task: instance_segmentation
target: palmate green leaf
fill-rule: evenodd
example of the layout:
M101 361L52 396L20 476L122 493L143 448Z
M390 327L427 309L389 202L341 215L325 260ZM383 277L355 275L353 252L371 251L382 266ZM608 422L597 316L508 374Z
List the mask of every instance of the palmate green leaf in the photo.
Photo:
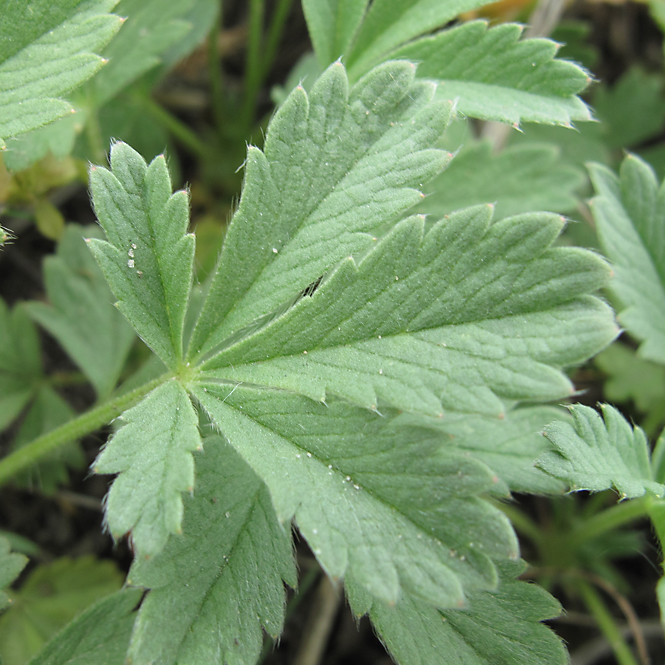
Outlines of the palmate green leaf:
M302 5L308 27L309 32L320 67L324 69L347 52L355 34L363 19L369 0L303 0Z
M14 607L0 617L0 655L3 665L24 665L45 643L78 614L94 602L119 589L124 578L113 562L97 560L91 555L74 560L65 557L35 569L14 596Z
M193 273L194 234L187 234L189 219L187 194L183 190L172 194L172 187L164 156L157 157L148 166L141 156L124 143L116 143L111 150L111 171L93 166L90 175L92 195L96 214L109 242L91 238L89 244L118 301L117 306L141 337L169 367L176 368L181 361L184 323Z
M464 414L451 414L443 419L404 414L399 420L407 426L419 425L442 432L445 443L471 455L485 464L495 472L499 479L494 488L497 493L519 492L543 494L561 494L565 489L565 484L533 466L538 456L552 449L550 442L542 435L544 427L555 420L566 419L567 412L551 406L533 406L508 410L503 418L489 418Z
M42 378L41 350L36 328L23 307L16 307L10 312L4 301L0 297L0 360L0 431L15 419L37 391Z
M105 446L93 466L95 473L119 473L106 499L106 522L114 537L120 537L131 531L134 546L140 555L151 556L162 550L170 533L180 533L183 509L181 493L185 491L193 492L194 482L194 463L191 452L202 449L198 428L198 418L186 393L178 381L171 379L154 390L140 403L124 413L121 418L125 425L118 430Z
M628 155L622 163L619 178L607 168L597 164L590 165L589 170L597 194L590 203L602 249L613 263L615 277L609 287L625 308L618 313L618 319L631 335L641 342L639 356L665 365L665 187L659 185L650 166L634 155Z
M24 556L10 551L10 544L6 537L0 536L0 612L12 604L13 601L6 591L7 587L11 584L24 568L29 560Z
M141 600L143 589L123 589L97 602L77 617L62 631L46 644L40 652L30 661L30 665L126 665L126 652L136 614L136 609Z
M115 386L135 337L133 331L124 318L112 305L112 295L97 264L83 239L81 227L71 225L67 228L55 254L45 259L44 268L47 296L51 304L27 303L27 310L33 319L39 323L59 342L90 380L100 398L107 397ZM103 237L98 227L89 227L84 231L87 237Z
M497 120L517 125L521 122L534 122L563 125L592 119L589 109L577 96L591 81L589 75L576 64L555 58L558 45L551 40L541 39L519 40L524 27L516 24L502 24L490 29L484 21L473 21L410 43L390 55L395 58L403 58L419 62L418 76L438 80L437 97L441 99L457 100L457 109L466 115L487 120Z
M431 431L393 427L394 412L382 416L335 401L326 406L283 391L267 392L241 386L197 383L189 387L220 431L267 485L279 519L286 523L293 517L325 571L335 580L349 573L368 593L389 603L397 601L402 587L417 597L441 607L459 606L471 588L492 588L496 583L496 571L490 557L516 557L518 547L509 523L502 514L477 495L493 487L492 473L482 464L441 446L440 437Z
M276 639L281 632L284 619L285 599L283 580L293 587L297 581L289 525L280 526L265 486L233 449L220 436L205 439L205 452L197 458L197 488L194 496L186 498L182 537L170 539L165 549L153 559L135 561L128 577L129 584L151 588L140 609L128 654L133 665L146 665L154 663L188 665L243 665L257 662L262 646L262 629Z
M393 606L369 598L353 585L347 587L350 604L357 615L368 614L381 639L395 659L401 665L428 665L444 662L448 665L564 665L569 662L566 650L559 638L540 621L558 616L562 610L554 598L535 585L515 580L516 576L524 571L525 563L513 561L501 561L496 564L502 577L497 591L476 591L469 594L468 608L440 611L406 595Z
M448 168L425 187L426 199L415 209L419 212L439 217L456 210L481 203L495 203L495 220L531 211L567 212L575 209L579 201L576 194L587 182L583 171L562 161L558 148L553 144L532 144L510 147L496 154L492 154L492 145L488 142L477 142L465 146L455 158Z
M38 0L30 3L18 2L4 2L2 9L2 25L0 29L0 140L0 148L4 148L4 140L46 124L73 111L73 106L60 97L91 77L102 65L104 60L97 54L120 28L121 21L119 17L108 14L117 0L65 0L55 3L50 0Z
M566 482L575 490L600 491L613 488L624 498L635 498L647 493L660 497L665 496L665 485L656 481L650 462L649 443L643 431L638 427L633 428L615 408L606 404L601 406L603 418L592 408L581 405L574 405L570 407L574 425L557 421L545 428L544 434L553 444L555 451L543 455L537 462L538 466L548 473Z
M251 147L247 156L245 184L240 206L229 227L219 261L218 268L190 346L191 357L211 350L228 336L282 305L345 257L372 246L375 232L396 220L422 198L420 186L443 169L451 155L431 148L445 130L451 105L432 103L433 84L415 81L415 66L405 62L392 62L375 69L349 92L344 66L334 63L319 79L309 94L297 87L275 115L269 127L263 152Z
M449 216L425 231L422 217L409 218L396 225L359 263L347 258L311 295L304 295L290 310L253 334L228 342L228 346L203 364L202 377L284 388L324 402L327 393L333 393L366 408L377 409L380 399L396 408L441 417L446 410L500 415L504 409L502 398L521 400L554 400L573 394L574 388L559 367L584 360L607 345L617 334L611 310L599 300L585 294L605 284L610 270L600 258L580 248L551 248L563 225L562 217L540 213L491 223L492 206L479 206Z

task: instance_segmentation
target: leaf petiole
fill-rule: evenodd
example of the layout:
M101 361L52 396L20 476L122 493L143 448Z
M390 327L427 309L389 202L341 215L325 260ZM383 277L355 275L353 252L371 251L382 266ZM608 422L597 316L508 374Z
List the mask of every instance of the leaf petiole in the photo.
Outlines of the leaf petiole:
M39 437L0 460L0 486L4 485L19 472L36 463L49 453L58 448L96 430L110 422L129 408L135 405L146 395L169 378L171 374L166 374L82 414L59 427Z
M620 665L637 665L637 661L630 648L623 637L614 619L608 610L602 598L590 583L585 580L580 580L578 587L584 601L591 613L597 621L601 630L610 644Z

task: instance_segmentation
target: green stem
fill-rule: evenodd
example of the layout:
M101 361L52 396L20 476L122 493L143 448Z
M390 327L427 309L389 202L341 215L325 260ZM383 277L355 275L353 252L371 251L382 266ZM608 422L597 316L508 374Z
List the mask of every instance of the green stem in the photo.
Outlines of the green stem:
M575 549L582 543L595 538L607 532L613 531L626 524L647 516L650 507L653 501L652 497L644 496L644 497L623 501L585 520L579 528L571 535L569 547Z
M292 0L279 0L279 3L273 14L266 42L266 46L264 54L262 66L264 79L268 74L273 64L274 59L282 37L284 27L292 5Z
M222 137L225 121L223 87L223 74L221 66L218 42L219 27L221 23L222 4L220 1L220 19L215 25L211 31L208 38L208 72L211 94L211 104L217 130L219 136Z
M142 96L140 99L143 108L167 129L176 139L200 158L205 159L209 156L209 150L205 143L184 123L180 121L177 117L170 113L151 98Z
M243 108L241 117L248 131L252 127L256 112L256 102L263 77L263 65L261 55L261 40L263 33L263 21L265 0L250 0L249 36L248 40L245 79L245 91Z
M619 665L639 665L629 647L621 634L621 632L607 608L600 595L592 585L585 580L580 579L578 583L578 588L587 607L596 620L602 632L610 644L618 661Z
M92 153L94 163L103 164L106 162L106 152L102 135L101 129L96 111L91 109L89 112L85 125L85 131L87 140Z
M107 402L73 419L59 427L39 437L28 444L18 449L0 461L0 486L4 485L19 472L34 464L54 450L99 429L139 402L144 396L167 379L169 375L164 375L133 390Z

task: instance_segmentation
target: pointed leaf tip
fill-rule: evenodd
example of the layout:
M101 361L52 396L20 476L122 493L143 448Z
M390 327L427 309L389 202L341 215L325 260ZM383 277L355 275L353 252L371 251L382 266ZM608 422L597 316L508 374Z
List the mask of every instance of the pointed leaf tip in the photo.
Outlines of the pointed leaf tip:
M187 194L182 191L172 194L170 178L164 156L157 157L148 165L142 157L125 143L117 142L111 148L110 171L102 167L92 167L90 177L93 202L100 224L105 230L108 241L92 240L91 247L118 301L118 307L143 339L167 365L175 369L182 357L184 323L193 275L194 235L187 233L189 221Z

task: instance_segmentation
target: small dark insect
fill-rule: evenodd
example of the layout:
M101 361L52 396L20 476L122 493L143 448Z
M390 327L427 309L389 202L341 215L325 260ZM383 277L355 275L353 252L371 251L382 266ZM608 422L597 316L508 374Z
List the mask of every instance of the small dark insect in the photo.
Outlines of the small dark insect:
M315 281L310 284L301 292L300 297L304 297L308 296L311 297L317 289L321 282L324 276L319 276Z

